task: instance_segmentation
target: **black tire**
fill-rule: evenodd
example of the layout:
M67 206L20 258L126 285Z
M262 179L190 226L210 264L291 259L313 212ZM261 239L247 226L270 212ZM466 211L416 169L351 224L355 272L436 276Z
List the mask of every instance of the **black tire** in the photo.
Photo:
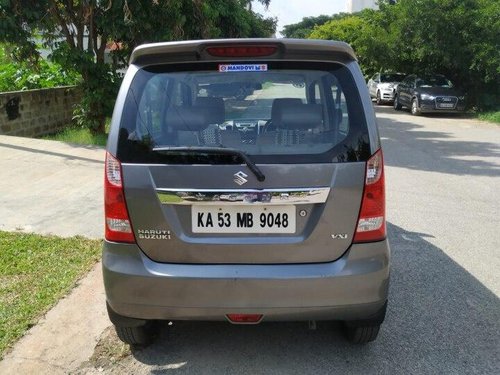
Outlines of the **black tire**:
M134 327L127 327L119 326L115 325L115 329L118 336L120 340L127 344L134 346L146 346L150 344L154 341L155 336L152 322L149 322L145 325Z
M346 334L348 341L354 344L365 344L373 341L377 338L381 324L365 326L355 326L347 325L345 326Z
M381 94L380 96L380 91L377 91L376 98L376 103L377 105L381 105L382 103Z
M415 116L417 116L421 115L420 108L418 106L418 102L416 98L414 98L411 103L411 114Z
M399 111L400 110L402 109L402 105L399 102L399 100L398 95L395 95L394 99L394 103L393 105L394 109Z

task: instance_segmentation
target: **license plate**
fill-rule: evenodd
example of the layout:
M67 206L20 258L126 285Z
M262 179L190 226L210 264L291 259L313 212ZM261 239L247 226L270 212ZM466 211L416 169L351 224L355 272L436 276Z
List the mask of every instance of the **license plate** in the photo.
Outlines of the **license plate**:
M455 105L452 103L439 103L438 106L438 108L454 108Z
M294 205L281 205L231 206L211 206L192 205L192 233L253 233L276 234L288 234L295 233L296 229L296 210Z

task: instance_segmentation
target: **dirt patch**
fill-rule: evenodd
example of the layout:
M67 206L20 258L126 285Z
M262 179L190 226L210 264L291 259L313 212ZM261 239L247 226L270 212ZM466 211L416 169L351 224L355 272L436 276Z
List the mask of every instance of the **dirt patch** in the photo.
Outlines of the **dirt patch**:
M103 331L91 357L88 361L82 364L76 374L83 374L108 372L111 368L115 367L121 361L131 355L130 347L119 340L113 327L109 327Z

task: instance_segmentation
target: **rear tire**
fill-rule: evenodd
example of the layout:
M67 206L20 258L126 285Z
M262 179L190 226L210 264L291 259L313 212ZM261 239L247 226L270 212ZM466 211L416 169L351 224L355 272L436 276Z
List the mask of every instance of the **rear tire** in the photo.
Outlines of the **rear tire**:
M115 329L118 336L121 341L132 346L146 346L152 343L154 340L155 334L154 336L153 326L152 322L148 322L146 325L135 327L127 327L119 326L115 325Z
M387 308L387 300L384 304L376 313L365 319L352 321L344 321L344 329L346 337L348 341L354 344L365 344L373 341L377 338L381 325L385 319Z
M365 344L373 341L377 338L381 324L366 326L352 326L346 325L345 330L346 328L346 334L348 341L354 344Z
M402 105L399 102L399 100L398 95L395 95L394 99L394 103L393 105L394 109L399 111L400 110L402 109Z

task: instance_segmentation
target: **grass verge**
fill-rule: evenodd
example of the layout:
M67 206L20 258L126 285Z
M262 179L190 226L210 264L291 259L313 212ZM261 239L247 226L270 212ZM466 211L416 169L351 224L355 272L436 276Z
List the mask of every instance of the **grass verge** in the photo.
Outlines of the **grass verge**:
M491 112L478 113L478 119L495 123L500 124L500 111L493 111Z
M34 234L16 233L0 231L0 360L8 348L26 332L45 313L61 298L73 288L77 280L86 274L98 260L100 256L101 240L92 240L81 237L63 238L52 236L43 236Z
M60 132L55 134L42 137L43 139L60 141L64 142L77 144L84 145L90 145L105 146L107 141L107 134L93 134L89 129L83 128L77 128L71 127L67 128Z

